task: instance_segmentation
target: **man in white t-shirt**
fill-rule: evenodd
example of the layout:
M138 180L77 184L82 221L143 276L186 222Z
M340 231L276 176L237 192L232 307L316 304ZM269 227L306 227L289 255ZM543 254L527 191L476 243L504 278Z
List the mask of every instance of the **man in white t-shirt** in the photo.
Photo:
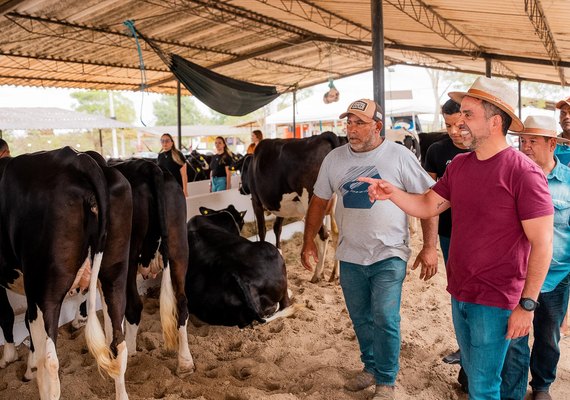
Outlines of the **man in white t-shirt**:
M328 201L335 192L338 197L336 217L339 228L339 243L335 253L340 262L340 283L359 344L364 369L345 384L345 389L353 391L361 390L376 384L374 400L391 400L395 398L395 383L399 367L400 339L400 304L402 284L406 274L406 267L410 254L407 215L391 202L370 202L367 190L368 185L355 180L360 176L386 179L396 183L403 190L415 193L424 193L435 183L423 169L413 154L404 146L385 140L380 134L382 127L382 109L373 100L363 99L351 103L345 113L341 114L339 118L347 118L347 135L349 143L330 152L322 163L307 214L301 258L303 266L308 270L312 269L311 262L317 261L317 252L314 240L322 221ZM430 279L437 271L437 217L422 221L424 245L411 269L421 264L420 279Z

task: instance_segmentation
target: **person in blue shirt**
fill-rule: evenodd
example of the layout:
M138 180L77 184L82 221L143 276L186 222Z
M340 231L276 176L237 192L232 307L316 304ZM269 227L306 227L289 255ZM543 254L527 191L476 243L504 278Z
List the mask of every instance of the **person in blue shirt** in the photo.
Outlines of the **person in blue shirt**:
M561 336L560 327L568 308L570 284L570 168L560 161L554 150L561 144L568 144L570 140L556 136L556 120L547 116L529 116L524 123L525 129L520 133L511 133L520 135L520 150L542 169L547 177L549 190L554 204L554 231L552 260L538 299L538 306L534 311L533 327L534 331L534 341L531 353L528 342L528 335L511 341L502 373L501 400L522 400L527 391L528 371L530 366L531 378L530 385L532 389L531 400L545 400L552 399L549 393L549 388L556 378L556 370L560 355L559 341Z
M556 104L556 108L560 110L559 122L561 127L563 131L559 137L570 140L570 96L567 99L561 100ZM570 146L567 142L558 144L554 153L558 158L562 164L570 165Z

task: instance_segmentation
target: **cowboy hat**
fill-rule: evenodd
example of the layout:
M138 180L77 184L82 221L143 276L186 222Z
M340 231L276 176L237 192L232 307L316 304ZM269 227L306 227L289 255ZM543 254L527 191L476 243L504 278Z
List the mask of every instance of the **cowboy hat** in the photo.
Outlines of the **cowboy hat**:
M521 132L524 127L523 123L515 113L515 108L518 103L518 96L507 84L501 81L485 77L478 77L467 92L448 92L450 98L460 104L463 98L467 96L483 100L488 102L496 106L508 114L513 119L508 129L515 132Z
M547 116L528 116L524 122L524 129L522 132L510 133L516 135L530 135L547 137L552 138L556 138L558 143L566 143L570 142L570 140L557 136L556 126L556 122L554 118Z
M561 100L558 102L557 102L555 107L558 109L560 109L565 105L569 105L570 107L570 97L567 98L562 100Z

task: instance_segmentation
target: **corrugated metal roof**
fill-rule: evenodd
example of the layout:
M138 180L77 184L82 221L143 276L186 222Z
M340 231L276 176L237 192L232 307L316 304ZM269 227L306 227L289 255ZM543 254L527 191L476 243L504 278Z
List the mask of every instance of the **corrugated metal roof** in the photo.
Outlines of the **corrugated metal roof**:
M101 129L124 128L133 128L130 124L118 121L108 118L96 115L56 108L43 107L35 108L7 108L0 108L0 129L5 130L29 130L33 129L40 130L65 129Z
M309 86L334 78L355 74L372 69L371 44L371 0L19 0L0 0L0 84L122 90L138 90L141 84L137 45L122 22L133 19L137 28L163 48L224 75L264 85L276 85L280 91ZM385 51L386 64L405 64L485 74L485 59L492 60L493 75L568 85L570 63L570 41L567 34L567 2L559 0L481 0L464 3L454 0L383 0ZM176 82L167 67L145 43L141 43L149 92L176 93Z

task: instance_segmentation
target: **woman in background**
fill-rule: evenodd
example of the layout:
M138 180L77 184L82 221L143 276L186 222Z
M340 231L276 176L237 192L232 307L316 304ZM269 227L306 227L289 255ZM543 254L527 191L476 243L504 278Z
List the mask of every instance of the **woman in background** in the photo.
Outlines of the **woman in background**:
M252 142L248 147L246 153L247 154L253 154L254 150L257 145L263 138L263 133L259 130L253 130L251 136Z
M184 156L180 151L176 149L172 136L168 133L164 133L160 140L162 148L158 156L158 165L168 170L174 177L181 186L185 196L188 197L187 180L187 168Z
M224 138L218 135L215 140L216 153L212 158L210 165L211 175L211 181L210 186L212 192L227 190L231 189L231 172L230 168L232 161L231 154Z

